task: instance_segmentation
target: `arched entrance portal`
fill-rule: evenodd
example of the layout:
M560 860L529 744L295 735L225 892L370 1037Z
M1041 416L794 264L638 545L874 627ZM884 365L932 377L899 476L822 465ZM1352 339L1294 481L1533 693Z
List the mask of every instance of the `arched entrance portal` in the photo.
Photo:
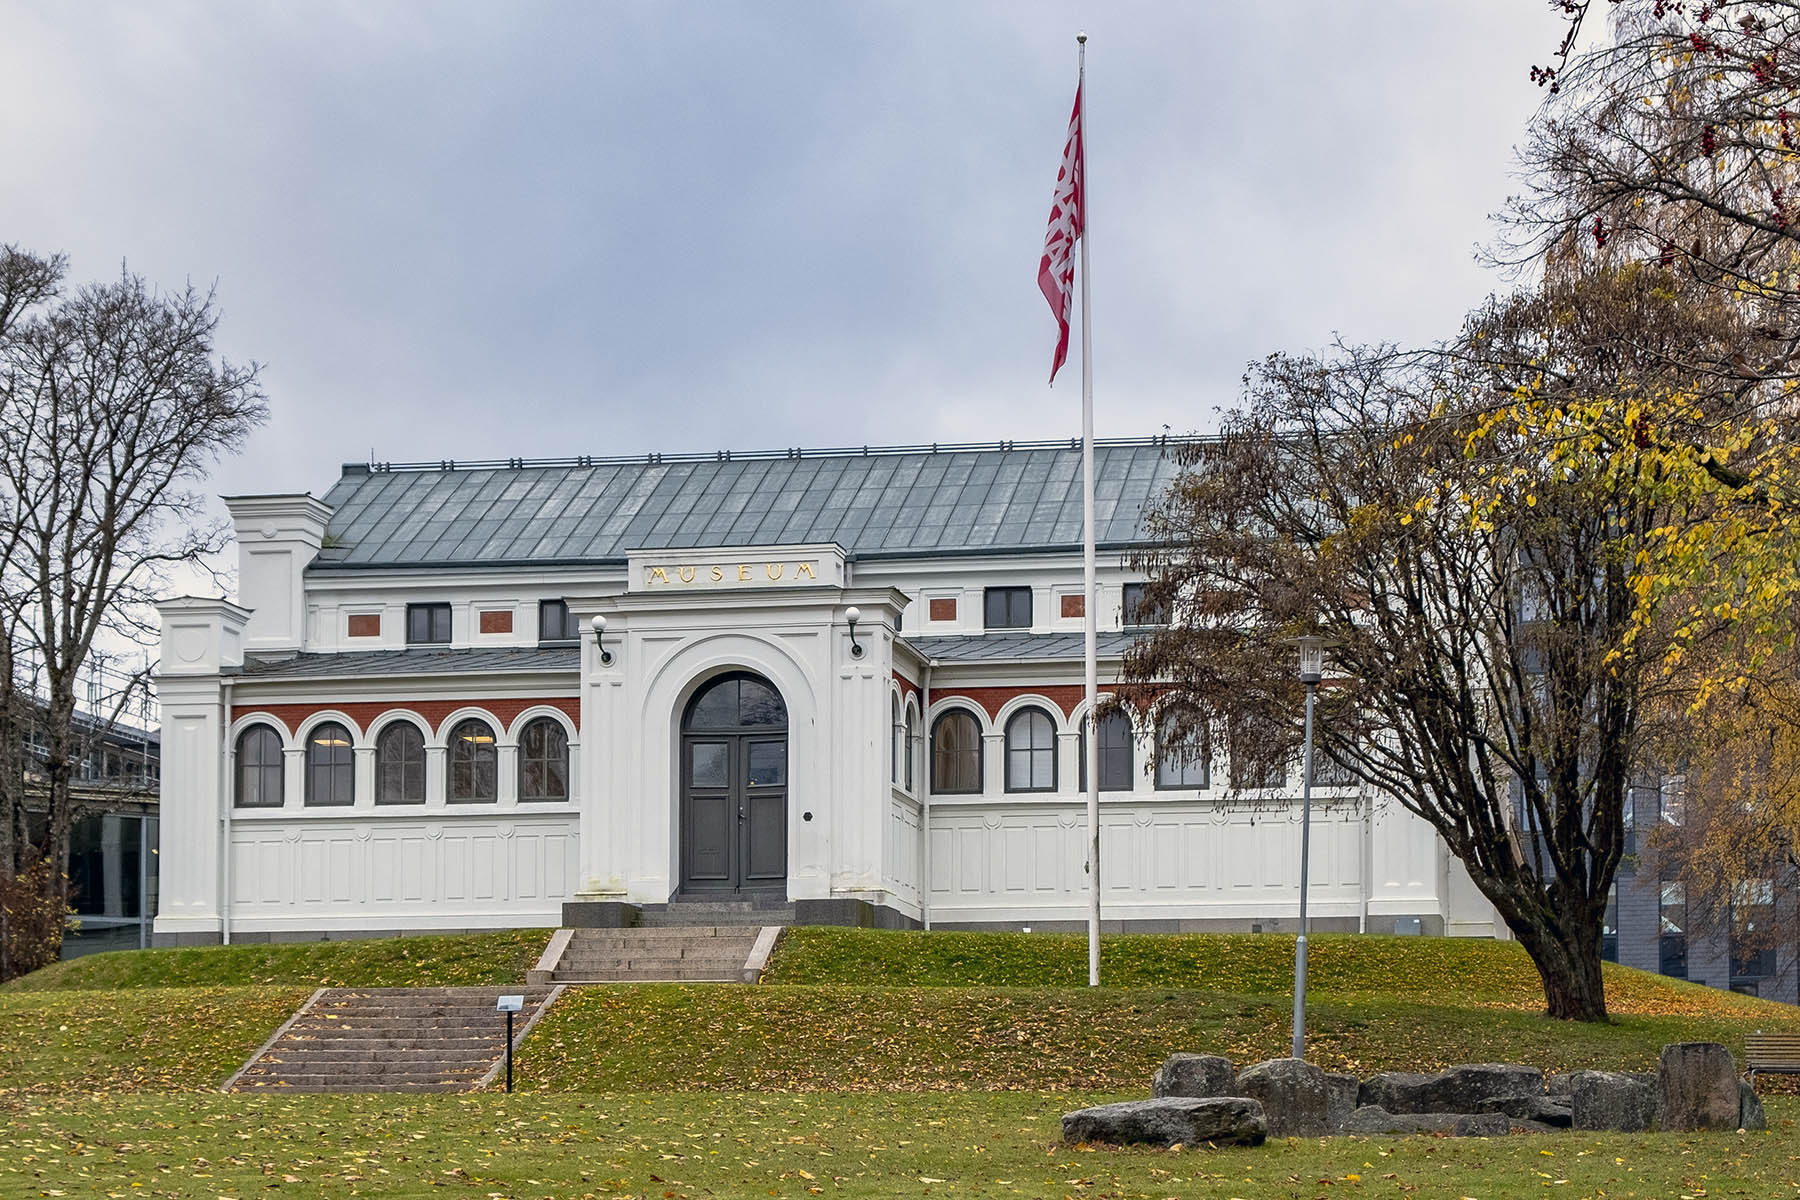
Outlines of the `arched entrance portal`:
M775 687L760 676L742 672L724 675L708 683L691 699L683 715L681 741L681 891L688 894L785 889L787 870L787 709Z

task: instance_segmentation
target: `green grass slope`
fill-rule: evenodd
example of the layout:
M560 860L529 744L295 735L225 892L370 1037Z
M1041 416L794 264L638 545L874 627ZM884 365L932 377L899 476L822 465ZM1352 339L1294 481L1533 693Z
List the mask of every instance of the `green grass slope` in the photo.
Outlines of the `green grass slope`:
M965 1197L1148 1200L1179 1196L1280 1200L1317 1197L1378 1197L1384 1200L1715 1196L1792 1197L1800 1187L1790 1104L1771 1104L1776 1130L1766 1134L1548 1135L1498 1139L1382 1138L1294 1139L1252 1149L1172 1151L1061 1146L1059 1118L1074 1102L1063 1095L787 1095L733 1092L702 1096L128 1096L0 1101L0 1195L203 1197L295 1196L468 1197L786 1197Z
M1087 983L1087 948L1085 935L892 931L799 926L783 934L764 983L955 987L1081 987ZM1308 990L1313 995L1372 995L1534 1010L1542 1008L1541 983L1527 955L1517 943L1479 939L1316 934L1309 937ZM1246 994L1287 994L1292 987L1294 944L1292 936L1226 934L1112 935L1102 938L1102 983L1111 988L1169 987ZM1695 1013L1800 1015L1798 1010L1608 964L1606 978L1610 1012L1676 1015L1693 1006Z
M310 989L285 987L143 988L130 991L0 993L0 1099L21 1093L160 1092L216 1089L310 995Z
M7 983L0 992L202 987L273 986L311 987L498 986L520 983L549 940L549 930L510 930L489 933L274 944L244 944L100 953L62 962Z

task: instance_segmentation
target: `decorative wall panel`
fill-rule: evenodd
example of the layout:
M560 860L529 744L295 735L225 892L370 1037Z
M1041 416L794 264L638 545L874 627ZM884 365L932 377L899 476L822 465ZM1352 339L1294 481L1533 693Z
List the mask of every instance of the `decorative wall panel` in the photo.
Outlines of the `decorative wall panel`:
M481 814L433 813L396 818L234 820L231 836L232 924L235 930L250 932L512 927L559 923L561 902L571 897L577 869L579 817L571 813Z

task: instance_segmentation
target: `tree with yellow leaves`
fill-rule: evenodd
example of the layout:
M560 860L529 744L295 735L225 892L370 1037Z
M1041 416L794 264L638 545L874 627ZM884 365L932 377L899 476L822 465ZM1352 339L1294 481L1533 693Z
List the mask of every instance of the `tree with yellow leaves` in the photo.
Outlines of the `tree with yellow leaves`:
M1759 458L1753 441L1716 446L1716 408L1743 404L1741 376L1721 369L1743 338L1742 311L1656 266L1557 271L1541 288L1490 303L1453 344L1428 353L1343 349L1325 358L1272 357L1251 372L1245 406L1226 419L1220 438L1185 450L1185 470L1150 519L1156 541L1135 557L1174 620L1128 654L1129 700L1157 711L1169 747L1230 727L1233 762L1272 763L1292 757L1302 703L1287 638L1314 631L1334 642L1318 740L1324 758L1432 824L1539 968L1550 1016L1602 1020L1601 921L1624 847L1623 808L1629 780L1657 764L1645 719L1693 703L1695 689L1682 670L1694 648L1742 624L1749 602L1714 601L1734 555L1767 553L1770 528L1742 515L1716 476L1720 457L1738 468ZM1759 472L1744 487L1761 498Z

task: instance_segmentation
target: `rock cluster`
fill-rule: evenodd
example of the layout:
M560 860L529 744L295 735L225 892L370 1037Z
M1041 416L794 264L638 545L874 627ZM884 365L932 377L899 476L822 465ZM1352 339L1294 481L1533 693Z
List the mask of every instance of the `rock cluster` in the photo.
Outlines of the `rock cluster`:
M1766 1117L1753 1089L1738 1077L1731 1051L1715 1042L1665 1045L1656 1074L1584 1071L1548 1076L1535 1067L1500 1063L1461 1065L1430 1074L1387 1072L1362 1080L1293 1058L1272 1059L1237 1070L1229 1060L1215 1055L1173 1054L1153 1076L1151 1099L1078 1110L1062 1117L1065 1141L1159 1145L1259 1145L1268 1137L1312 1137L1336 1134L1433 1134L1482 1137L1573 1129L1605 1131L1767 1129Z

